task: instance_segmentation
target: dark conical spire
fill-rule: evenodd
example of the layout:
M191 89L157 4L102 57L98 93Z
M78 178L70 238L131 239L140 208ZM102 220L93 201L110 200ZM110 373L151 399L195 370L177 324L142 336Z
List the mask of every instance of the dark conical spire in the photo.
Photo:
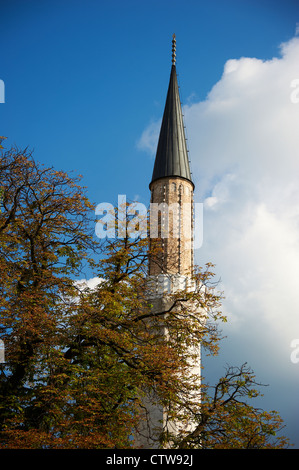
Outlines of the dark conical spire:
M164 112L160 132L152 178L152 182L160 178L174 176L182 177L192 182L187 150L182 114L176 70L176 44L175 35L173 35L172 48L172 65L168 90Z

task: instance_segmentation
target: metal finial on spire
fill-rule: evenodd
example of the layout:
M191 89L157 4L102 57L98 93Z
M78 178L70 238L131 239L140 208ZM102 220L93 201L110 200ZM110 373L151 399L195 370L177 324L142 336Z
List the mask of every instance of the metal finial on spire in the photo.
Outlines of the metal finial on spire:
M172 43L172 65L175 65L176 63L176 38L175 34L173 34Z

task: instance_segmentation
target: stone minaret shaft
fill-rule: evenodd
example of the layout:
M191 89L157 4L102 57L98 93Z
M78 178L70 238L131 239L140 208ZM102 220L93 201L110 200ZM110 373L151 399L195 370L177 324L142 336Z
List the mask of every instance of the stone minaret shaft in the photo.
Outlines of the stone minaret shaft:
M149 276L164 275L172 275L191 276L193 265L193 186L191 182L182 178L173 176L158 179L151 184L151 227L150 249L151 253L149 267Z

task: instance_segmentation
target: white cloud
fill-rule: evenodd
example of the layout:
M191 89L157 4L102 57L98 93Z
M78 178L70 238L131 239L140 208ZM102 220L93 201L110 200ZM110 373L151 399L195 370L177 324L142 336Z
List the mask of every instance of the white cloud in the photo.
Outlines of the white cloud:
M278 327L286 342L293 334L299 336L299 298L297 291L299 276L299 105L292 102L290 83L299 76L299 38L295 39L281 46L281 57L266 61L250 58L233 59L226 62L222 78L212 89L205 101L188 107L184 111L188 129L194 177L199 196L205 203L204 228L204 244L198 255L216 263L217 269L230 293L230 307L236 319L251 308L259 315L268 320L270 329ZM243 305L240 299L240 292L243 292Z
M185 122L188 130L190 155L196 189L195 200L204 203L204 236L202 248L196 251L196 261L200 264L210 261L216 264L216 273L222 280L221 286L225 294L224 308L229 320L224 332L230 337L231 353L236 342L238 352L233 363L238 364L243 348L249 356L246 360L262 369L269 381L278 375L284 376L285 370L289 370L289 380L298 383L298 367L290 362L290 342L299 336L299 103L292 99L295 91L294 86L299 86L299 38L295 37L288 42L281 45L278 57L265 61L255 58L244 57L227 61L221 78L213 87L205 100L184 107ZM143 134L153 140L145 142L147 149L155 148L157 137L153 125ZM286 399L294 403L294 393Z
M75 283L79 290L80 289L84 289L88 288L92 290L96 288L97 286L102 280L102 279L98 277L94 277L94 278L87 279L83 279L75 281Z
M153 156L155 154L158 137L162 119L158 121L154 121L149 125L147 127L143 132L140 138L137 143L137 148L143 150L147 151L149 154Z

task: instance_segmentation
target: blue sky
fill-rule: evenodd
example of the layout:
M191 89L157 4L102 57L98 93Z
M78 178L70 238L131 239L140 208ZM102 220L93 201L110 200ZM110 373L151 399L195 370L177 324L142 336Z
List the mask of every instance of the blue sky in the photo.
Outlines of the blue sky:
M66 170L72 170L82 173L92 200L100 203L104 198L115 199L115 193L123 192L133 197L138 193L144 202L148 199L147 185L152 168L153 161L136 149L136 143L148 122L162 115L170 70L171 37L174 31L177 36L177 63L183 103L189 99L202 99L221 76L226 59L251 56L267 59L276 54L277 45L293 36L296 19L296 2L258 1L155 1L97 1L67 0L61 1L1 0L0 37L2 47L0 77L4 81L6 104L0 107L1 132L20 147L28 146L35 149L35 157L47 164L52 164Z
M1 49L0 78L5 83L5 103L0 103L0 135L7 136L7 144L34 149L35 158L45 165L82 175L91 201L116 203L118 193L147 204L159 123L163 112L171 65L171 37L176 32L177 44L177 68L184 111L197 200L204 203L204 243L196 255L199 263L214 262L226 296L223 308L229 319L224 332L228 337L218 359L205 360L205 373L211 380L223 373L224 364L239 365L247 360L261 382L269 383L261 407L279 410L287 425L286 433L299 449L298 411L299 365L290 362L290 342L299 336L298 312L299 246L299 197L298 190L299 106L290 101L291 81L299 78L298 1L212 0L208 2L187 0L118 1L66 0L0 0L0 39Z

